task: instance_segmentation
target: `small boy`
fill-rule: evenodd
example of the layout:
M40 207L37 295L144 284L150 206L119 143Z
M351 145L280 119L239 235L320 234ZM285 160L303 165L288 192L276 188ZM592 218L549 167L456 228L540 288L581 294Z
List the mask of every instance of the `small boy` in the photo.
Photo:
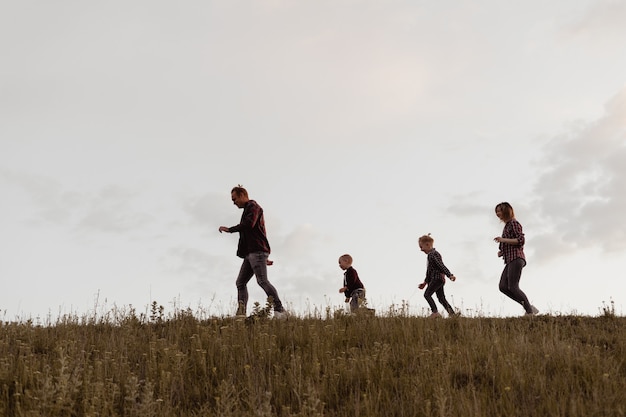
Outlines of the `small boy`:
M343 287L339 289L339 292L344 294L346 298L345 302L350 304L350 309L353 314L359 308L359 304L365 299L365 290L363 284L359 278L357 271L352 266L353 258L348 254L344 254L338 259L339 267L346 272L344 272L344 276Z
M425 281L418 285L420 289L424 289L424 287L428 286L424 294L424 296L428 303L432 311L431 318L441 317L436 305L432 297L435 293L439 302L451 316L458 315L446 299L444 291L445 279L446 275L454 282L456 278L443 263L440 253L433 247L434 239L428 234L420 237L418 241L421 251L427 254L427 267Z

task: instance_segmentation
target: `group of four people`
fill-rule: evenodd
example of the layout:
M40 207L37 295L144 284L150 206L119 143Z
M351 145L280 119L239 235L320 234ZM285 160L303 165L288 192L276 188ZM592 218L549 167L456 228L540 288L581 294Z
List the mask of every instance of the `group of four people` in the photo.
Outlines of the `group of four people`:
M240 185L231 189L231 198L234 205L243 210L240 223L232 227L220 226L218 232L239 233L237 256L243 260L236 282L238 307L236 315L245 316L247 311L248 297L247 283L255 276L259 285L272 300L275 318L286 318L288 314L283 305L276 289L270 282L267 275L267 266L273 263L269 260L270 248L266 231L263 210L257 202L249 198L247 190ZM525 241L522 225L516 220L513 208L508 202L502 202L495 206L495 214L504 224L502 235L493 238L499 245L498 256L503 258L505 266L500 279L499 290L513 300L522 305L527 316L538 314L537 308L530 303L526 295L519 287L522 270L526 263L525 255L523 249ZM424 296L431 310L431 317L440 317L433 294L450 315L459 315L446 300L444 289L445 277L455 282L456 278L444 264L440 253L433 247L434 239L428 234L418 238L419 249L427 255L427 266L425 279L419 286L420 290L426 288ZM365 299L365 288L352 264L353 260L350 255L344 254L338 260L339 266L344 272L344 282L339 292L344 293L346 302L350 304L350 312L357 312Z

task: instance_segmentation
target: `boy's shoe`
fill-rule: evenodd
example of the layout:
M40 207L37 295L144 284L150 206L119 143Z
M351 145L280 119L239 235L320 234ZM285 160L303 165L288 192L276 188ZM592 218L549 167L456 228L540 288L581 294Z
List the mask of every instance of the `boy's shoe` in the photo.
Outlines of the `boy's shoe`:
M274 313L273 318L279 320L285 320L291 315L285 310L281 311L274 311Z
M461 315L461 314L457 312L453 309L449 309L451 310L447 310L448 313L450 317L457 317Z
M428 317L431 318L438 318L442 317L440 313L438 312L434 312Z

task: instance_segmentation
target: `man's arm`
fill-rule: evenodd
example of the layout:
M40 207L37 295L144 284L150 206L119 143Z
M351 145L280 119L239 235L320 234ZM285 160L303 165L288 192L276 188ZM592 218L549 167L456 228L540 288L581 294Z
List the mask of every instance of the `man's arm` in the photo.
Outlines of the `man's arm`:
M228 231L231 233L238 232L242 230L251 230L256 224L262 214L262 210L260 206L256 204L249 202L244 209L244 212L240 224L230 227Z

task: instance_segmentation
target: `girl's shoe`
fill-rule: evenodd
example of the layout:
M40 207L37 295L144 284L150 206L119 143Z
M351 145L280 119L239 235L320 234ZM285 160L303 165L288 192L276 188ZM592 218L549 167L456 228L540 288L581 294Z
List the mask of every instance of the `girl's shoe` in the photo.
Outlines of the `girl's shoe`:
M460 313L457 312L453 309L449 309L451 310L447 310L448 313L450 317L455 317L460 316Z

